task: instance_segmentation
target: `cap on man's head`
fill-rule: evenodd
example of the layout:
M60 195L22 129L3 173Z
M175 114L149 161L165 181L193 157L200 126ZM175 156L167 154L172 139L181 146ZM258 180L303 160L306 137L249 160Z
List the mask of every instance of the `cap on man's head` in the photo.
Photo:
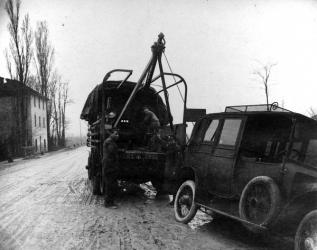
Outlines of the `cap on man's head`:
M107 116L107 117L112 119L112 118L116 117L116 113L114 112L110 112Z

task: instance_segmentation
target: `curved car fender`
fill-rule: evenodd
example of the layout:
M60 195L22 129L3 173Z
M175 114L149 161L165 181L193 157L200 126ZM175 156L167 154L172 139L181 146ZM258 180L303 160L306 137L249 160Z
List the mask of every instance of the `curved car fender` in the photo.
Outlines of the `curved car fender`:
M191 179L194 179L196 186L196 198L200 197L201 196L199 195L204 193L204 189L203 188L201 184L200 186L200 180L202 180L203 176L203 175L202 171L198 168L190 167L191 166L186 166L182 168L181 168L177 174L177 177L178 175L180 181L184 181L184 175L190 174L190 172L192 176L193 174L193 178Z
M183 181L188 178L188 174L196 183L197 181L197 173L196 169L194 169L188 166L183 166L185 167L180 168L177 170L176 175L179 181Z
M314 208L317 208L317 183L309 183L307 184L301 186L301 187L288 201L283 208L281 212L285 212L291 207L297 204L299 204L306 200L308 201L306 202L311 202L313 203L315 199L315 204L312 205L316 207Z

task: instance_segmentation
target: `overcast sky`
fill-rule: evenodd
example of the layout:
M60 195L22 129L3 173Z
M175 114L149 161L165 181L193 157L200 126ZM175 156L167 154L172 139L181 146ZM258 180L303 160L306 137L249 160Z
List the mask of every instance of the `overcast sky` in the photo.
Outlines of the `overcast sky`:
M307 115L310 107L317 108L316 96L317 90L317 1L309 0L194 0L177 0L173 1L161 0L96 0L92 1L74 0L22 0L21 14L29 13L34 30L37 21L46 20L49 27L50 39L55 48L55 64L63 79L69 81L71 97L74 102L68 107L67 115L71 123L68 134L79 134L79 115L88 94L96 84L101 82L106 72L115 68L133 69L134 73L131 79L137 80L151 54L150 47L157 38L158 32L164 32L166 39L166 54L174 72L183 76L188 84L188 107L199 108L206 108L208 112L219 112L229 105L265 103L264 89L258 79L251 73L265 63L278 63L273 67L270 82L270 102L277 101L286 108ZM9 45L7 26L8 20L4 9L4 0L0 0L0 55L0 76L8 77L3 50Z

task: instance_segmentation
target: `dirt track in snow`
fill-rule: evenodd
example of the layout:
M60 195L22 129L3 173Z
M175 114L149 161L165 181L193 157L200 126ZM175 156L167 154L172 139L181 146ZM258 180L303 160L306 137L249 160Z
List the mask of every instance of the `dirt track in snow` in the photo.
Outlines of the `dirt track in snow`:
M290 243L273 237L256 237L248 232L238 223L225 219L219 219L213 222L211 217L202 213L198 213L193 221L188 225L179 224L174 220L172 208L167 205L168 197L154 199L153 192L145 192L137 188L116 198L120 208L113 210L104 208L102 197L91 195L85 168L88 152L87 148L82 147L73 150L61 151L46 155L38 159L25 160L14 163L12 165L1 163L0 168L0 249L128 249L261 249L291 249Z

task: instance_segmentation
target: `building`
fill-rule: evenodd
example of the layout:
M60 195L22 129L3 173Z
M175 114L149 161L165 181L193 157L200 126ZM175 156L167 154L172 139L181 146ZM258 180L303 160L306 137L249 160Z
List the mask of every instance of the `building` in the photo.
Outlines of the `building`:
M28 87L17 81L6 79L0 77L0 160L5 160L8 156L14 156L23 155L29 153L38 153L47 151L47 126L46 115L47 99L38 92L29 87Z

